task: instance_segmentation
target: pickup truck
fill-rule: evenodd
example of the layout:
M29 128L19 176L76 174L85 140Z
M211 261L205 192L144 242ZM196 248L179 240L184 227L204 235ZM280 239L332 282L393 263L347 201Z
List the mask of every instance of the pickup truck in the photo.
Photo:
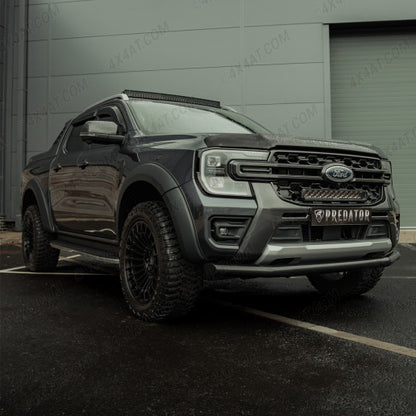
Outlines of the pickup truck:
M341 296L359 295L373 288L381 277L384 268L400 258L395 248L399 235L400 213L393 188L391 164L380 149L363 144L275 135L249 118L214 101L199 98L130 90L126 90L121 94L105 99L89 107L67 123L49 150L30 159L22 175L22 250L25 264L31 271L48 271L56 267L61 249L67 249L119 262L121 286L128 306L137 317L149 321L160 321L178 318L191 311L205 280L239 278L307 276L314 287L323 293L333 292Z

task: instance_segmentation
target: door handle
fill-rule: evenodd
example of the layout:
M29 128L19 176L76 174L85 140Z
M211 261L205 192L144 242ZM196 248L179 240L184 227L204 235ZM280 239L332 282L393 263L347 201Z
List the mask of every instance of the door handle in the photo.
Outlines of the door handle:
M53 170L56 172L57 172L62 169L62 165L58 163L54 168L53 166Z
M78 166L82 169L85 169L89 164L87 160L83 160Z

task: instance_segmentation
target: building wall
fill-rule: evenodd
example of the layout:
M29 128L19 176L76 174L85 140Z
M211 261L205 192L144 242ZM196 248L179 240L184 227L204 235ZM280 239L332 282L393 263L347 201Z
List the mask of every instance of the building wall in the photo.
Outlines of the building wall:
M27 158L47 148L57 135L64 122L89 104L127 88L192 95L221 100L224 104L233 106L277 132L312 137L331 137L331 123L329 41L328 23L416 19L416 3L412 0L281 0L129 0L52 1L29 0L28 37Z
M1 53L3 58L2 75L0 79L3 102L3 107L1 112L0 127L3 140L0 155L0 169L3 174L1 186L1 214L5 215L6 220L15 220L19 207L20 173L25 163L26 151L25 147L26 129L25 109L26 86L26 33L25 26L27 9L25 0L8 1L4 0L0 6L1 19L3 26L1 48Z

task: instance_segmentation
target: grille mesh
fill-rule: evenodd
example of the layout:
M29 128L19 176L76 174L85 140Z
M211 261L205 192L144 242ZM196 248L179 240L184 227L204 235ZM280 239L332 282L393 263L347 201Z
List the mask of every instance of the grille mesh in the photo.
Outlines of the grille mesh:
M277 179L274 183L279 196L286 200L304 204L341 202L351 204L357 203L364 204L375 204L383 198L383 183L388 179L381 167L381 161L376 158L351 155L324 153L317 153L282 151L277 151L272 156L272 160L277 163L278 173L285 175L295 175L296 179L281 180ZM321 176L322 167L331 163L339 163L352 169L354 173L354 180L346 184L340 184L328 181ZM314 178L311 176L319 176Z

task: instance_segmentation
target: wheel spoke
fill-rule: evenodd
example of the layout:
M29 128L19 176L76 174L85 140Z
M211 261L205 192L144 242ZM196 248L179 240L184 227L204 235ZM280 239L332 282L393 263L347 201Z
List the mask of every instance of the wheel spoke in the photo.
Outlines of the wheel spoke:
M125 269L128 285L133 296L141 303L145 304L149 302L154 295L156 284L158 268L158 260L156 243L151 228L143 221L137 221L131 228L126 241Z

